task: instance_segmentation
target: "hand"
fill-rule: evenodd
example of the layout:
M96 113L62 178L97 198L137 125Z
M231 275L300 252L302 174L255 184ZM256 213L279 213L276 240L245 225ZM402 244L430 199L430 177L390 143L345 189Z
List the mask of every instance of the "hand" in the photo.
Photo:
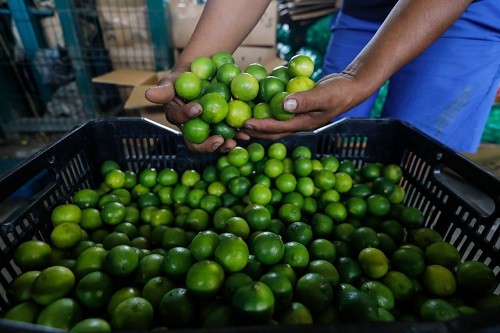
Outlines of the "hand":
M176 96L174 85L176 77L181 73L178 71L172 72L158 82L158 86L147 90L145 94L146 99L153 103L162 104L166 119L171 123L178 127L182 132L182 124L190 119L200 115L202 112L202 108L200 104L193 102L185 104L180 98ZM224 140L224 138L218 135L213 135L208 138L202 144L196 144L186 141L187 146L191 151L203 153L214 152L214 151L227 152L236 146L235 140Z
M360 83L356 78L346 73L333 74L323 77L312 90L305 92L291 94L286 97L283 103L286 111L296 115L289 120L283 121L272 119L251 119L246 121L242 132L252 137L274 140L288 136L300 131L309 131L314 130L329 123L335 117L345 112L354 106L362 102L367 96Z

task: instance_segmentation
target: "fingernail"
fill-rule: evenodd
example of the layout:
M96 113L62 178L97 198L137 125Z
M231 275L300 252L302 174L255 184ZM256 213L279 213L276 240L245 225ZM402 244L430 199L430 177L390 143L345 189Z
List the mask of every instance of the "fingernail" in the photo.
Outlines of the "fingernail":
M189 110L190 114L190 115L195 116L199 115L201 112L200 108L196 105L192 105L194 106L191 106Z
M248 124L244 124L244 128L248 129L253 130L254 128L252 125Z
M285 111L291 112L295 111L295 110L297 106L297 101L295 99L291 98L289 99L287 99L284 103L284 107Z
M216 141L213 145L213 149L215 150L219 148L222 144L222 142L218 141Z

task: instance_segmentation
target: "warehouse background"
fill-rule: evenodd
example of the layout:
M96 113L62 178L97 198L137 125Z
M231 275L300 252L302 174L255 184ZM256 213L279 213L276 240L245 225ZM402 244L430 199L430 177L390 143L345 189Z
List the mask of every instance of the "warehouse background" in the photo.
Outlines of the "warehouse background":
M0 81L0 140L2 149L14 143L14 149L22 154L29 154L46 144L53 138L91 119L116 116L139 115L161 122L166 122L160 110L143 99L145 87L155 84L162 72L168 70L187 42L203 9L204 1L197 0L0 0L0 71L3 77ZM313 79L321 77L322 58L330 36L329 26L338 11L339 0L274 0L252 33L235 53L236 62L243 66L256 61L270 68L288 60L296 53L308 54L314 61L316 68ZM483 137L484 144L500 144L500 105L498 100L493 106ZM376 117L383 105L386 90L385 85L372 113ZM0 156L9 157L12 150L2 151Z

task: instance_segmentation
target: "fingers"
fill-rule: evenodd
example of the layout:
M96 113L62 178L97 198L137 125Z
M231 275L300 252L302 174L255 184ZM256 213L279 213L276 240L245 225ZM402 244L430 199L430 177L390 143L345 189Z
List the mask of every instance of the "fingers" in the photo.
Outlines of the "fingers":
M174 84L168 79L162 79L158 86L150 88L146 90L145 95L146 99L151 102L157 104L164 104L169 102L174 99L175 93Z
M218 135L213 135L206 139L203 143L199 144L195 144L185 141L191 151L201 153L210 153L218 151L224 153L236 147L236 141L231 139L227 140Z

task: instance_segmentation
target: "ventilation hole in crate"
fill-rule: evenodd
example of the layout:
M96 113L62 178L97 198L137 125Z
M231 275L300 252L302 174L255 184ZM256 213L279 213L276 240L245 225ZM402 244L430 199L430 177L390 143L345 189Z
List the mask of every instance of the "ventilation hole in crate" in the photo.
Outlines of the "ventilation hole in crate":
M479 248L472 258L472 260L477 261L484 261L482 260L481 260L482 254L483 256L483 251L480 249Z
M458 228L452 227L454 228L450 228L450 231L454 231L449 233L445 235L445 240L447 240L450 244L455 246L456 247L457 247L457 243L459 243L459 238L463 231Z
M495 223L492 225L487 234L485 238L487 242L492 243L496 238L496 243L494 244L490 244L492 245L494 250L497 251L500 249L500 229L499 227L500 219L497 219Z
M441 212L440 210L435 210L432 212L434 213L429 216L429 221L428 221L431 228L435 226L438 222L440 220Z
M473 260L469 258L472 258L474 254L475 244L472 242L468 244L464 244L465 246L464 257L463 255L464 261L471 260Z
M13 280L13 278L9 271L8 271L6 267L5 267L3 268L2 268L0 272L1 272L2 277L9 283Z

